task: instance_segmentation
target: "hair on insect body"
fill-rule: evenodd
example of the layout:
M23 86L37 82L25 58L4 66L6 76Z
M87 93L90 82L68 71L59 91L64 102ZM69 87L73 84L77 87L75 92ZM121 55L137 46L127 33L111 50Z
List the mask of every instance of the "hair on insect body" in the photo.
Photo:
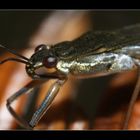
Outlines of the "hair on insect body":
M35 51L31 57L27 58L19 54L12 50L0 45L0 47L17 56L19 58L8 58L4 60L0 61L0 64L10 61L14 61L26 64L26 72L33 80L24 87L11 96L7 101L7 107L10 112L15 118L19 123L21 125L26 128L31 130L37 125L39 121L50 106L50 105L64 83L66 82L70 75L72 75L78 78L87 78L112 74L130 70L134 69L138 69L138 79L133 93L130 102L123 124L123 129L127 129L131 115L134 104L138 96L140 89L140 68L139 70L140 64L140 24L134 24L136 25L129 26L119 29L111 31L90 31L71 41L66 41L58 43L54 45L48 45L42 44L36 47ZM17 114L11 106L11 103L23 94L28 93L30 89L36 86L48 81L50 79L57 79L50 87L47 95L44 99L42 103L37 110L33 115L29 123Z

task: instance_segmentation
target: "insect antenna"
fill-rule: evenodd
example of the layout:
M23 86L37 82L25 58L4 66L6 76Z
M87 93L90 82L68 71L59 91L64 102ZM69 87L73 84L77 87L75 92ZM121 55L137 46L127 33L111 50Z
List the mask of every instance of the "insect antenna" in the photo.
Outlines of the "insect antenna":
M29 63L29 59L21 55L16 52L10 49L5 47L6 46L0 45L1 48L6 49L7 51L19 57L22 58L22 59L18 59L18 58L8 58L1 61L0 61L0 64L6 63L5 62L7 62L7 61L16 61L17 62L28 64ZM23 59L23 60L22 60Z
M6 46L0 45L0 47L15 55L27 61L29 61L29 59L21 55L14 51L10 49L5 47Z
M15 58L8 58L6 59L5 59L1 61L0 60L0 64L2 64L8 61L14 61L23 63L28 64L28 62L26 61Z

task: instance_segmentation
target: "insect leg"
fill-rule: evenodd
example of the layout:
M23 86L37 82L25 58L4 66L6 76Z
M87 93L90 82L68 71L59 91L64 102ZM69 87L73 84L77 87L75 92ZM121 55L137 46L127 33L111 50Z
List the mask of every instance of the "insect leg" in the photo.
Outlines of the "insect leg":
M128 129L128 126L129 122L132 112L134 105L139 94L140 90L140 68L138 65L138 76L136 85L133 93L129 104L128 110L125 116L124 120L123 129Z
M34 86L36 86L42 83L44 81L35 80L30 82L27 84L27 85L18 91L9 98L7 100L7 104L6 105L9 111L15 118L19 123L20 125L28 129L32 129L25 120L18 115L17 114L13 109L11 106L11 103L17 99L17 98L26 93L26 94L31 92L33 90Z
M57 80L56 82L52 84L48 91L47 95L40 106L35 113L34 113L32 118L30 122L29 123L29 124L32 128L35 127L38 122L50 106L50 105L57 94L60 88L65 82L67 80Z

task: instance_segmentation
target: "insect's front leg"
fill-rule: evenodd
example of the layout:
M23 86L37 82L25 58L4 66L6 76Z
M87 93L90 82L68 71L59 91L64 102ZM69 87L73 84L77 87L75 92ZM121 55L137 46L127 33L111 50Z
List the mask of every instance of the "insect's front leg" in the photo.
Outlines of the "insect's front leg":
M62 80L59 80L59 79L54 83L52 84L48 91L47 95L40 106L34 114L29 124L32 128L34 128L43 115L47 110L50 106L50 105L56 96L61 86L65 83L66 79Z
M29 82L27 85L18 91L9 98L7 100L7 104L6 104L9 111L15 118L19 123L19 124L25 128L32 130L30 129L32 129L26 121L18 115L17 114L11 106L12 102L14 101L19 97L24 94L30 93L33 89L34 87L39 85L40 84L44 82L44 81L39 80L36 80Z

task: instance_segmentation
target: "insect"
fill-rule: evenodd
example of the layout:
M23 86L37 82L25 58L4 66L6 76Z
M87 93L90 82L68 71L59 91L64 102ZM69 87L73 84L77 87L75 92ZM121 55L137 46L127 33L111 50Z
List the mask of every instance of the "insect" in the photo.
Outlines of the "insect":
M42 44L36 47L34 54L30 58L26 58L26 57L19 54L12 50L0 45L0 47L17 56L19 58L8 58L4 60L0 61L0 64L10 61L14 61L24 63L26 66L26 72L33 80L24 87L11 96L7 101L7 107L10 112L22 126L28 129L33 129L38 123L41 118L50 106L50 105L62 86L67 80L70 75L72 75L78 78L88 78L97 76L101 76L116 73L126 71L134 69L138 69L138 78L136 86L132 95L128 110L126 114L124 123L123 128L126 129L128 128L129 120L130 119L132 110L140 89L140 69L139 71L140 63L140 24L134 24L136 25L127 26L123 28L110 31L89 31L72 41L66 41L58 43L54 45L48 45ZM57 79L51 86L48 91L47 95L37 110L33 115L29 123L26 122L23 118L16 114L14 110L11 106L11 103L23 94L30 92L34 87L43 83L50 79Z

